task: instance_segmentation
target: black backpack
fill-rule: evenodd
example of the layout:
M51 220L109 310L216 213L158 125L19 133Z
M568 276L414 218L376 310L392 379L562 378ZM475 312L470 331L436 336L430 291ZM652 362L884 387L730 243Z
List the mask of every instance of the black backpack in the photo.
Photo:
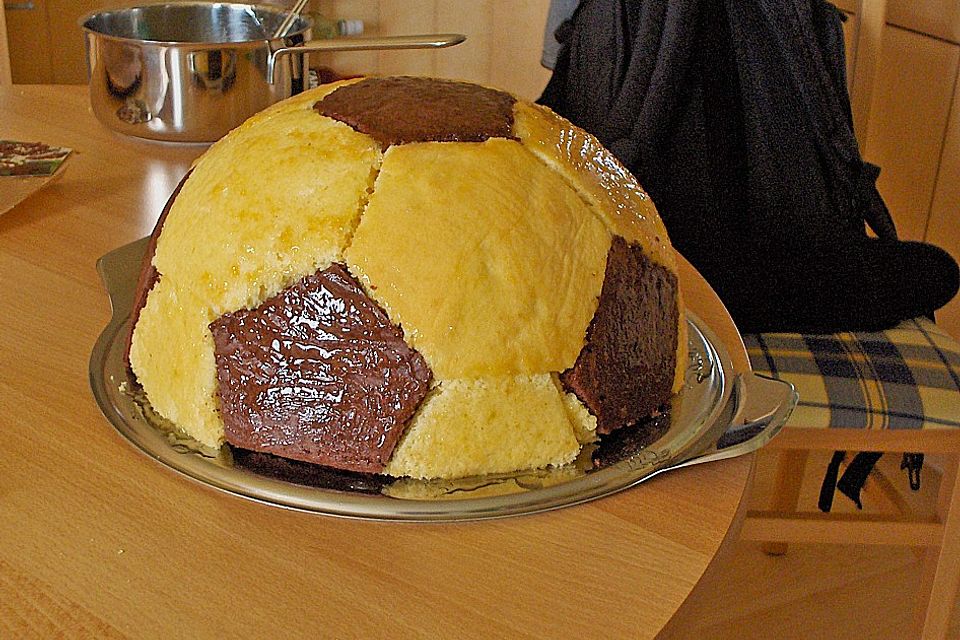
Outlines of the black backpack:
M698 268L724 301L742 331L826 332L886 328L905 318L930 314L951 299L960 285L957 264L946 252L925 243L897 241L895 226L874 184L880 170L862 159L854 136L846 83L842 26L843 14L825 0L584 0L557 34L562 43L554 74L539 101L598 137L638 177L658 207L675 247ZM866 222L879 238L868 235Z

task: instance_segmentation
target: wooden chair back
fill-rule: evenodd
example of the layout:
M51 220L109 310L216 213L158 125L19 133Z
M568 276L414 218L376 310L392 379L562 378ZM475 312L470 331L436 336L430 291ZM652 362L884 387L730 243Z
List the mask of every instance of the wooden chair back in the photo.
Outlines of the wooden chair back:
M874 90L881 54L883 30L886 23L887 7L887 0L860 0L857 14L855 44L851 53L852 61L850 77L848 81L855 132L862 156L866 157L866 147L870 116L876 95Z

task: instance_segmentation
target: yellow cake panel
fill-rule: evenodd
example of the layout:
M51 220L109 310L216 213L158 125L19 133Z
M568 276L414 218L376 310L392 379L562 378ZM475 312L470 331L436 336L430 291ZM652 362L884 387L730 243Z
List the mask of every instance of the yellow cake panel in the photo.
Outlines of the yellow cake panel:
M211 148L201 159L173 205L158 243L154 263L164 278L170 278L180 286L196 288L199 297L217 314L252 307L304 276L340 258L365 203L381 159L379 148L369 137L312 111L312 101L300 101L298 108L279 111L251 126L243 125Z
M635 244L639 244L652 260L676 272L676 258L669 244L667 232L650 198L630 172L592 135L573 125L546 107L518 101L514 109L514 132L523 144L543 161L558 171L593 204L612 232Z
M149 294L146 305L141 311L131 345L130 364L156 411L206 446L219 447L223 440L223 425L216 408L216 367L213 350L213 340L207 325L213 318L207 307L188 291L176 289L161 279Z
M424 355L438 379L562 371L572 365L584 344L586 329L596 310L611 235L578 194L561 177L514 140L492 139L482 143L424 143L393 146L385 154L375 190L345 257L353 273L361 278L370 293L403 328L407 341Z
M412 420L386 468L388 475L420 478L452 478L545 467L572 462L580 448L561 393L550 374L475 380L446 380L433 390Z
M261 125L261 122L289 112L308 110L312 109L314 104L333 91L343 86L357 82L364 78L353 78L322 85L295 95L272 105L252 116L238 127L235 131Z

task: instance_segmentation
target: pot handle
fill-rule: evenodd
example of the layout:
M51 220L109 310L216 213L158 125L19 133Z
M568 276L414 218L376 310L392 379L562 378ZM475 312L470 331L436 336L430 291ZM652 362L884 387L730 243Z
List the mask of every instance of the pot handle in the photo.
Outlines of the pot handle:
M466 36L461 34L430 34L428 35L417 35L374 37L364 38L360 37L338 38L311 40L300 45L291 47L283 47L271 52L267 62L267 79L270 84L274 84L276 64L282 56L313 51L344 51L439 48L443 48L460 44L466 40Z

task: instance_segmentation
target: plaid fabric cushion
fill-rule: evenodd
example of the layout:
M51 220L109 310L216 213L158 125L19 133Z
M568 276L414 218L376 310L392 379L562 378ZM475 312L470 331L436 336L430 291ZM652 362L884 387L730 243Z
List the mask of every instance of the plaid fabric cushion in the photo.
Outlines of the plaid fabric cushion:
M834 334L798 334L778 333L748 334L743 336L754 371L793 382L799 394L799 403L786 426L813 428L920 429L960 427L960 343L927 319L912 319L883 332L849 332Z

